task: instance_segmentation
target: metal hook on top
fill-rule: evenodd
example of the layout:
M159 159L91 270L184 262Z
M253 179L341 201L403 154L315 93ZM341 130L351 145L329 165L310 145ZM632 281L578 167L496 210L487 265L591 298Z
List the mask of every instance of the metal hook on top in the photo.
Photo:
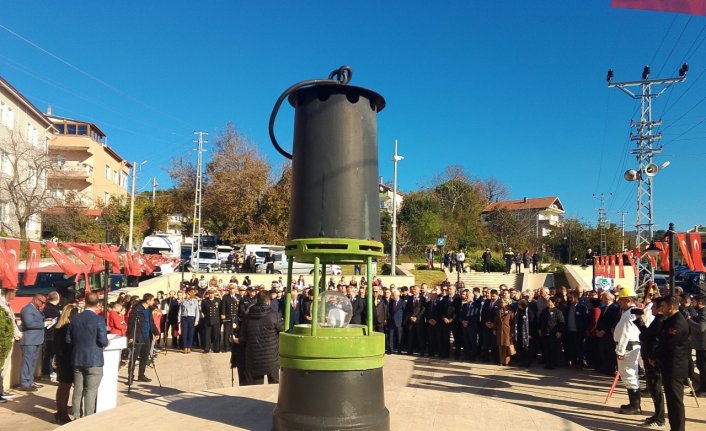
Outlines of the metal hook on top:
M329 74L328 79L330 80L335 79L339 84L345 85L349 82L352 77L352 67L344 65L333 71Z

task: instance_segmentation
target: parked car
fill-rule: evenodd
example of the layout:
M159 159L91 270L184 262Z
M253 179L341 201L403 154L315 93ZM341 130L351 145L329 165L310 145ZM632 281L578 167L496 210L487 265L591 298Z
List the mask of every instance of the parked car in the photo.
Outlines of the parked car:
M277 274L286 274L288 270L288 260L286 254L282 251L274 253L275 260L274 265L274 272ZM310 263L298 262L295 260L293 264L293 274L313 274L315 265ZM342 271L340 266L327 264L326 269L327 274L332 275L341 275ZM256 266L256 273L266 273L266 263L262 263Z
M210 272L217 271L220 267L220 262L218 259L216 250L198 250L192 253L189 263L188 268L191 271L203 271Z

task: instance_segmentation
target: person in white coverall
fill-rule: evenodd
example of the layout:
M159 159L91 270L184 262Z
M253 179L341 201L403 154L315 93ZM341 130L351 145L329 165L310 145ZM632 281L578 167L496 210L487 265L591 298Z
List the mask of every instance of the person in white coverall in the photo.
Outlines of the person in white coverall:
M640 355L639 329L634 322L641 310L636 307L635 300L636 294L632 288L618 286L619 290L618 297L618 303L622 312L621 317L614 331L614 340L616 344L615 352L617 356L618 369L621 379L627 390L630 404L620 406L620 413L627 414L641 413L640 398L640 391L638 379L638 362Z

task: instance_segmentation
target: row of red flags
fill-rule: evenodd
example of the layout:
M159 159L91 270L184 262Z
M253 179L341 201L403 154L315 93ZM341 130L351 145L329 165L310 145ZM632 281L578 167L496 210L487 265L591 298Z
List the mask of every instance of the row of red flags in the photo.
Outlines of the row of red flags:
M603 276L616 278L616 269L619 278L624 278L624 262L623 257L625 256L635 272L637 271L635 261L635 257L640 258L641 254L639 248L625 253L606 256L598 256L594 258L594 272L596 276ZM684 264L691 270L706 272L702 257L702 241L700 233L693 232L691 233L676 233L677 241L681 252L684 258ZM659 259L660 258L659 266L662 271L670 271L669 250L669 241L655 241L656 246L660 249ZM653 268L658 268L658 263L656 257L648 257Z
M127 252L121 255L117 246L105 244L63 242L59 244L51 242L42 243L37 241L29 241L27 258L23 280L23 285L28 286L34 285L40 269L41 246L45 245L55 262L68 277L100 272L105 269L105 262L108 262L112 273L139 276L143 273L150 275L161 265L168 264L174 268L179 265L180 259L161 255L146 255L135 252ZM4 288L16 288L19 281L20 240L15 239L0 240L0 279Z

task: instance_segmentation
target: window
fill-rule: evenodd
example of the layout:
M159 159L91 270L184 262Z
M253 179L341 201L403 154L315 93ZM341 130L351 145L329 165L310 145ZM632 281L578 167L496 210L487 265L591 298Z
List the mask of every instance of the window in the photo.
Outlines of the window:
M59 134L65 134L65 125L63 124L56 124L55 126Z
M85 125L78 125L78 135L86 135L88 134L87 130L87 126Z
M74 124L68 124L66 128L66 134L73 135L77 134L76 133L76 125Z
M35 168L29 167L27 171L28 179L28 186L31 187L35 187L37 184L37 172Z
M36 127L32 126L32 124L28 122L26 128L26 136L27 142L34 146L35 147L37 147L38 143L38 131Z
M110 196L108 192L104 192L104 205L106 206L108 205L110 200Z
M39 229L39 218L37 215L33 214L29 218L27 222L26 228L28 232L32 232L40 230Z
M117 170L113 170L113 182L116 184L118 184L119 178L118 179L118 174Z
M65 195L65 188L62 186L55 186L52 191L52 195L56 198L60 199L64 199Z
M128 176L127 173L123 172L121 172L121 186L125 189L127 190L127 180Z
M8 175L12 175L12 165L10 157L10 154L4 151L3 150L0 154L0 171L5 174Z
M10 221L11 216L10 211L11 211L10 204L9 202L1 202L0 205L0 220L4 223L9 223Z
M9 221L9 203L7 202L0 202L0 222L4 223L8 223Z
M105 168L105 178L109 180L110 180L111 176L111 169L109 165L106 165Z
M14 128L14 113L13 109L6 104L0 101L0 124L1 124L11 130Z

